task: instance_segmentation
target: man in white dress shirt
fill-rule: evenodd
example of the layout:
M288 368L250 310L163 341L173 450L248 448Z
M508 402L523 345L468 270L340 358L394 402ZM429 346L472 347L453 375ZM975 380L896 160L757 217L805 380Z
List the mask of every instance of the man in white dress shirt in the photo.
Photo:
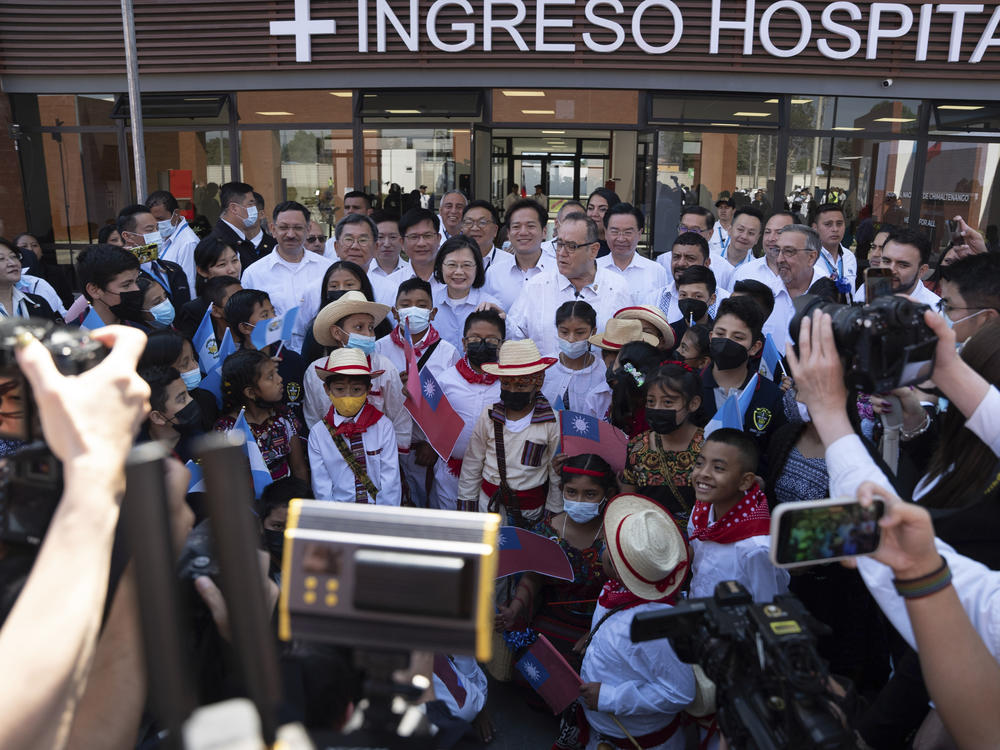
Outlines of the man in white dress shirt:
M725 279L719 279L720 286L731 292L734 272L743 265L748 264L754 260L752 250L760 236L763 228L763 216L754 208L746 207L740 209L733 214L733 220L729 230L729 241L721 256L723 263L717 262L713 270L718 276L725 276ZM726 273L721 275L720 271L727 265L731 268L726 268ZM713 255L717 260L720 256Z
M645 303L660 309L668 321L674 323L683 317L678 304L677 281L686 269L698 265L709 267L715 277L717 291L715 302L709 306L709 314L714 320L718 304L730 294L719 283L719 276L714 272L717 267L723 270L731 267L716 255L714 265L709 249L709 243L701 232L687 231L676 237L671 251L660 256L658 263L665 258L669 263L670 274L663 288L652 292Z
M841 244L846 230L845 214L841 205L826 203L818 206L812 226L820 235L822 247L817 263L820 267L821 272L839 283L845 293L853 294L856 286L857 268L857 260L853 253Z
M453 190L443 194L439 207L440 231L440 244L448 239L461 233L461 223L465 209L469 202L467 197L460 191Z
M782 228L778 232L777 248L778 270L782 285L775 297L773 310L762 329L765 334L770 333L779 352L784 353L789 333L789 324L794 314L794 300L806 292L816 280L823 278L821 270L815 265L821 245L818 233L805 225L793 224Z
M352 190L345 193L343 200L343 205L344 217L353 214L371 215L372 211L371 197L362 190ZM335 255L335 237L330 237L326 242L326 257L331 258Z
M642 304L654 290L662 288L666 283L666 270L659 264L640 255L637 250L645 222L642 212L631 204L622 202L610 208L604 216L606 240L611 250L609 254L597 260L598 267L607 269L622 276L631 291L633 305Z
M769 286L775 295L782 289L782 282L777 270L777 254L779 231L783 227L796 223L796 218L791 212L781 211L773 214L768 218L764 228L762 240L764 255L740 266L735 272L733 278L733 283L745 280L754 280L759 281Z
M548 218L547 210L533 200L523 199L512 204L507 214L508 236L514 253L498 253L495 260L486 270L486 292L498 300L505 310L510 310L515 301L528 281L538 274L556 267L554 256L548 257L542 252L541 243Z
M156 220L161 239L159 257L164 260L171 261L181 266L188 278L189 286L193 297L195 288L196 276L194 257L194 251L200 239L190 227L184 217L180 214L178 202L170 192L162 190L150 194L147 198L146 205Z
M596 259L600 246L597 224L583 213L571 213L562 220L557 241L556 269L536 276L529 281L509 312L507 320L507 337L513 339L531 338L543 353L557 353L555 312L562 303L579 299L587 302L597 311L597 327L601 330L616 311L631 304L628 288L614 272L597 267Z
M715 204L719 220L712 227L712 236L708 239L713 255L724 255L730 242L731 229L735 208L735 203L733 199L727 196L719 199Z
M890 231L883 247L882 266L890 269L892 273L892 294L910 295L917 302L929 305L936 310L940 297L928 289L922 282L922 277L928 270L928 263L931 252L931 243L929 238L923 231L902 227Z
M541 245L542 252L546 255L554 259L556 254L555 245L560 224L563 218L571 213L580 212L585 213L585 208L579 201L569 200L562 204L558 210L554 220L553 239L545 241ZM543 234L546 229L543 225Z
M376 211L371 217L377 227L375 254L368 267L367 272L375 293L376 301L382 304L394 305L399 285L403 281L413 277L413 270L409 262L401 258L402 238L399 229L399 220L391 215Z
M268 293L277 315L281 316L294 307L300 308L288 347L300 353L306 328L310 325L319 308L321 279L332 261L304 249L304 242L310 219L310 211L295 201L286 201L275 206L273 216L277 244L274 251L258 260L243 272L242 281L243 288L263 290Z

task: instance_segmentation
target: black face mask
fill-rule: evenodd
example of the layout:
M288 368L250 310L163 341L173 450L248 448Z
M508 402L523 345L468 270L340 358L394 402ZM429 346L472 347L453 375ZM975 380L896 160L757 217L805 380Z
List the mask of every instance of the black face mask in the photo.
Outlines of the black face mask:
M659 434L669 434L675 431L679 428L680 424L677 419L678 410L670 409L654 409L646 408L645 412L646 420L652 430Z
M179 433L186 436L203 432L201 424L202 418L202 413L199 405L197 401L192 400L174 415L172 423L172 427Z
M506 409L513 411L521 411L527 408L531 404L535 397L535 392L517 392L504 389L500 389L500 398Z
M618 371L613 370L613 367L608 367L606 373L606 381L610 387L614 387L618 380L620 375Z
M143 305L145 292L141 290L136 290L119 293L120 301L118 304L109 306L110 311L116 315L119 319L137 322L143 322Z
M683 317L684 322L688 323L693 319L694 323L700 320L708 313L708 304L701 300L691 298L687 298L678 301L678 306Z
M345 294L349 290L332 290L323 292L322 307L338 299Z
M745 364L749 357L748 350L739 343L725 337L715 337L710 340L710 354L713 361L720 370L730 370Z
M498 353L499 349L496 345L489 344L484 341L480 341L467 344L467 354L470 364L480 366L485 363L493 363L498 361Z
M263 539L265 547L271 556L276 560L281 561L283 553L284 531L268 529L263 529Z

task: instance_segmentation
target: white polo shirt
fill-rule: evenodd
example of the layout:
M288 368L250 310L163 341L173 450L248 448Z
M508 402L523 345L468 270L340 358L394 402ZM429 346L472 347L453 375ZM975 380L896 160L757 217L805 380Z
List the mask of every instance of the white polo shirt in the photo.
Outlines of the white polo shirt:
M370 261L367 271L368 278L372 285L376 302L394 307L399 284L403 281L413 277L413 272L409 261L398 258L395 268L388 273L379 266L375 258Z
M535 276L547 270L555 270L556 266L554 257L547 256L543 252L534 266L527 269L521 269L516 263L516 253L499 253L486 272L486 283L484 289L491 295L497 299L505 310L510 310L528 281Z
M641 304L653 290L661 288L666 284L667 272L658 262L646 258L634 251L632 257L626 269L619 268L614 261L613 253L597 259L598 268L604 268L621 276L627 284L630 290L633 304Z

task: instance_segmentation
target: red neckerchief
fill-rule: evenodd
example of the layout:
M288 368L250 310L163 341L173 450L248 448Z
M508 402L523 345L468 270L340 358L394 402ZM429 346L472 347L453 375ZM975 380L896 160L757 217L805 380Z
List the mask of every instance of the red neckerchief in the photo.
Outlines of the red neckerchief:
M492 375L488 373L475 371L469 363L467 357L464 357L456 363L456 368L466 381L473 384L491 385L498 381L499 376Z
M708 522L710 503L696 502L690 518L691 528L690 539L696 539L724 544L732 543L755 536L770 534L770 516L766 496L756 483L738 503L722 517L709 526Z
M427 332L421 341L413 346L414 351L418 359L428 347L440 339L440 335L433 326L429 326ZM390 331L390 337L393 343L399 347L404 349L404 340L400 332L400 328L398 325Z
M337 426L334 422L335 407L331 406L324 419L334 429L335 434L349 437L356 434L362 434L383 416L382 412L367 402L353 420L347 420Z
M673 604L675 600L674 595L652 600L643 599L630 591L620 581L608 580L604 585L598 599L598 604L608 610L617 608L622 609L629 609L650 602Z

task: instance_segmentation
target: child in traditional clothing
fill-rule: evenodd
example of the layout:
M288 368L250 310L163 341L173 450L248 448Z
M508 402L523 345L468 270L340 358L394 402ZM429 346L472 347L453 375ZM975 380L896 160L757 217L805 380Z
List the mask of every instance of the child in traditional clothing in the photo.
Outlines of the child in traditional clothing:
M756 443L750 435L734 429L722 428L714 431L706 440L696 461L692 476L696 501L688 527L693 552L691 598L712 596L718 582L735 580L745 587L757 603L769 603L776 595L788 592L789 572L773 565L769 559L770 519L767 498L756 482L755 471L759 461Z
M541 392L545 370L555 363L555 358L541 356L533 340L507 341L499 349L499 362L482 364L483 371L500 378L500 401L482 412L477 421L464 456L458 487L458 509L505 512L510 515L509 522L527 527L541 519L545 510L556 514L563 509L558 473L551 464L560 442L559 425L554 412Z
M401 502L400 478L396 438L392 422L368 401L373 379L381 375L381 371L372 371L363 352L357 349L343 348L331 353L324 366L314 368L324 384L331 406L322 420L313 427L308 443L314 495L316 499L399 506Z
M591 750L603 743L609 747L678 750L685 747L683 732L679 731L681 713L696 697L696 680L691 666L680 661L667 638L633 643L629 634L633 617L640 612L668 611L684 581L689 566L688 549L681 532L668 512L652 501L637 495L619 495L606 506L602 531L606 541L605 570L609 579L598 600L580 675L583 682L580 689L586 723L580 726L580 744Z

